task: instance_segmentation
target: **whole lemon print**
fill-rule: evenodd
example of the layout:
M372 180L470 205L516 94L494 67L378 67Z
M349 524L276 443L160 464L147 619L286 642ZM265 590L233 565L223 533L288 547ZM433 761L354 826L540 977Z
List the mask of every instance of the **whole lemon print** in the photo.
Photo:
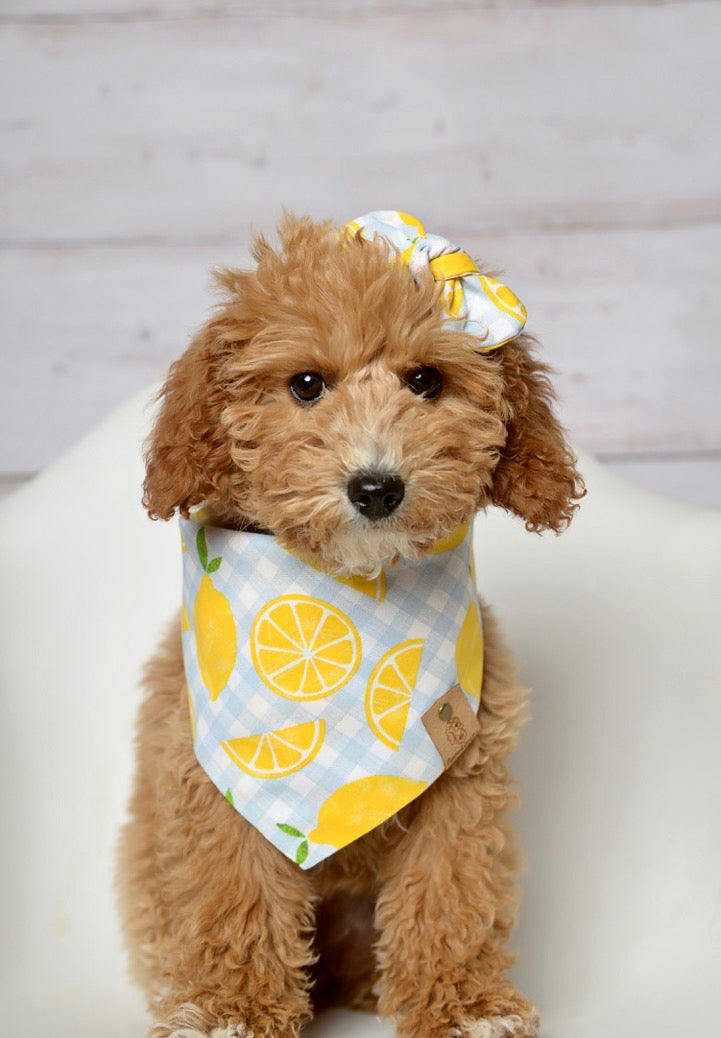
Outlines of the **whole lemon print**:
M222 560L219 556L209 562L204 528L200 528L196 538L196 545L201 565L205 571L193 607L193 623L200 674L212 700L216 700L225 687L235 666L237 650L237 635L231 607L225 596L214 587L210 574L218 570Z
M343 785L328 797L320 808L317 828L308 835L311 840L341 848L373 829L422 793L428 783L391 775L373 775Z
M474 600L468 608L457 639L455 656L458 681L465 693L476 698L480 698L483 672L483 640L479 606Z
M268 602L256 616L251 632L251 655L256 670L263 682L274 692L286 698L305 701L320 699L335 693L349 681L358 668L361 656L360 636L351 620L340 610L329 603L304 595L285 595Z

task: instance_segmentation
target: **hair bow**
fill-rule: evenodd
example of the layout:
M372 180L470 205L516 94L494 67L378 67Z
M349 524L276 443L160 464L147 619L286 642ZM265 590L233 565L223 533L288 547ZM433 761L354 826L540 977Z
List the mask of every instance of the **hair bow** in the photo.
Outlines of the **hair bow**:
M420 280L429 271L434 279L441 283L446 321L457 330L478 337L480 351L490 351L517 337L526 324L526 309L510 288L488 275L483 275L469 255L443 237L427 233L423 224L413 216L399 211L386 210L368 213L348 223L345 228L345 234L353 238L360 234L366 240L383 237L397 254L399 261L407 266L415 279Z

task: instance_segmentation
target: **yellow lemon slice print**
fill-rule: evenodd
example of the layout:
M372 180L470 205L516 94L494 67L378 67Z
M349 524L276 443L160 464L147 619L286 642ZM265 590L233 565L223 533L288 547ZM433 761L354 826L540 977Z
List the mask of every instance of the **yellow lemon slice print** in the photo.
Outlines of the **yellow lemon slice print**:
M427 783L390 775L376 775L357 780L342 786L329 796L320 808L317 828L309 834L309 839L341 848L376 827L422 793L427 788Z
M416 639L401 643L385 654L375 666L368 680L365 699L365 715L371 730L382 743L393 750L398 750L406 726L411 697L416 682L423 649L423 639Z
M484 291L500 310L519 321L522 325L526 323L527 312L525 307L512 290L497 280L486 275L480 275L480 282Z
M483 639L479 605L473 600L468 608L456 642L455 658L458 681L464 692L475 698L480 698L483 672Z
M238 738L224 741L221 746L233 762L246 773L255 777L268 779L288 775L301 769L313 760L321 748L325 732L325 722L321 719L258 735Z
M253 663L260 678L273 692L290 699L308 701L330 696L344 686L357 670L361 657L361 641L355 626L343 612L329 603L303 595L285 595L268 602L255 618L251 632L250 646Z

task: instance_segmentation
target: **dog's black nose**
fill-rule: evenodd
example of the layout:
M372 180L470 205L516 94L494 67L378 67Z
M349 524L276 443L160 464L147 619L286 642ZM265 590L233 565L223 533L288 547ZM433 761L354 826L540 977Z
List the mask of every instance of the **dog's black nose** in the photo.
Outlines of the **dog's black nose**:
M347 490L348 496L355 508L365 517L371 520L378 520L388 517L400 504L404 496L404 484L400 476L390 473L371 472L358 474L350 479Z

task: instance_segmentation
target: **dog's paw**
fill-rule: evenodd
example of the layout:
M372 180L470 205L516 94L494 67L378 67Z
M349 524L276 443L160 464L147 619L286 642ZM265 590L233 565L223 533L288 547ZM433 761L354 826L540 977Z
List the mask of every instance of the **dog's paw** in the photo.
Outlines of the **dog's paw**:
M208 1028L205 1016L197 1006L187 1003L181 1006L164 1021L156 1023L148 1033L147 1038L254 1038L253 1033L243 1023L233 1023L222 1026L215 1026Z
M537 1038L539 1022L538 1015L534 1012L522 1015L515 1013L504 1015L495 1015L467 1021L460 1027L452 1030L450 1038Z

